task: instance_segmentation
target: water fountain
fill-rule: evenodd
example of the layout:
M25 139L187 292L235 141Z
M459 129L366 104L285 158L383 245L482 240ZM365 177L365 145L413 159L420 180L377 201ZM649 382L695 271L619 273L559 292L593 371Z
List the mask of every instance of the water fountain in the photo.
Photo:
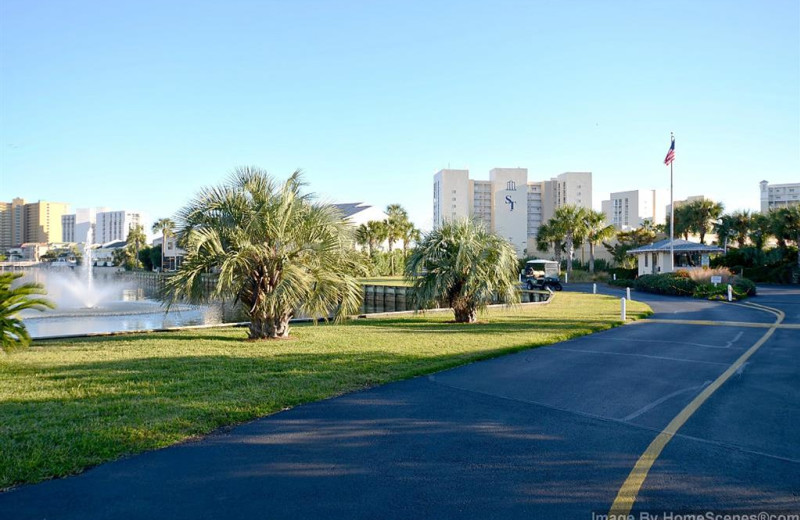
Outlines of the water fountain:
M91 333L157 329L185 325L192 325L221 322L222 317L214 307L200 307L184 305L175 305L167 313L159 301L146 297L145 291L133 282L126 282L119 278L115 268L104 268L99 276L94 272L91 233L81 247L83 258L81 264L64 267L54 267L47 264L27 272L23 280L39 282L45 286L48 298L56 304L56 308L42 313L27 311L21 315L32 337L37 338Z

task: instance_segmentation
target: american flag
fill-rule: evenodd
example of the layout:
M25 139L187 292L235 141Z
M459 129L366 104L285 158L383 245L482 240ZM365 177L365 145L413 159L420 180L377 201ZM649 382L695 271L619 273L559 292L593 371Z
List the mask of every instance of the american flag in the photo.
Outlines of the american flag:
M674 161L675 157L675 139L673 136L671 140L671 145L666 156L664 160L664 165L669 165Z

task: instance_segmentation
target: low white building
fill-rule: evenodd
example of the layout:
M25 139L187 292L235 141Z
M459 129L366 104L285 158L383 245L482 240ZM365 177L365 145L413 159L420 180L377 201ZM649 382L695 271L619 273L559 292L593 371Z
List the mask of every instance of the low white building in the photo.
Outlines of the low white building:
M350 223L357 227L370 221L382 221L388 218L387 214L378 208L361 202L354 203L342 203L334 205Z
M670 239L665 239L660 241L628 251L629 255L637 256L638 276L648 274L656 274L672 272L673 265L670 261ZM681 239L676 239L671 243L674 254L674 270L700 268L710 266L710 256L717 254L721 254L725 251L719 247L692 242Z

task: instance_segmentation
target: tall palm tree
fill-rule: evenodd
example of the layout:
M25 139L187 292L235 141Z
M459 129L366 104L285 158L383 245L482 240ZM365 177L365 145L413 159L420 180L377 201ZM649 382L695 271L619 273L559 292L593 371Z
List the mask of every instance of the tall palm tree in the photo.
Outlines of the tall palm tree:
M748 236L751 241L758 251L762 250L766 242L772 233L772 228L770 219L766 214L756 213L751 215L749 224L749 232Z
M406 277L413 282L413 287L417 308L425 308L434 303L443 300L453 309L456 323L471 323L477 321L477 311L486 307L495 296L508 303L515 303L519 301L516 251L508 241L486 230L484 226L472 220L447 221L440 227L424 235L419 243L409 256L405 270Z
M735 238L735 218L731 215L726 214L721 216L719 220L714 223L714 229L718 238L717 245L723 248L726 253L730 239Z
M574 205L565 205L557 208L549 222L552 226L563 234L563 240L567 255L567 273L571 275L576 243L580 243L587 237L587 226L586 221L587 209Z
M733 234L737 242L739 248L744 248L746 240L747 240L751 222L751 215L749 211L745 210L735 212L731 215L732 219L732 226Z
M709 231L713 222L719 219L724 210L724 204L706 199L692 201L686 205L689 219L689 230L698 234L702 245L704 242L705 236Z
M162 233L161 265L161 269L163 272L164 266L165 251L167 246L167 238L174 236L175 226L175 222L169 218L161 218L154 223L151 230L155 233Z
M140 267L141 263L139 259L139 252L146 244L147 238L142 225L136 224L130 228L126 241L126 248L128 253L129 259L132 263L133 267Z
M684 240L688 240L689 233L692 232L692 211L688 204L675 205L674 212L674 232L677 237L683 236ZM669 214L666 217L664 228L667 234L669 235L671 229L670 224L671 219ZM676 237L670 237L670 239L674 239Z
M369 221L367 224L370 236L372 236L374 242L371 249L381 249L383 242L387 240L388 234L388 227L385 221Z
M391 274L394 275L395 271L394 258L392 254L394 242L402 240L404 232L409 223L407 211L399 204L389 204L386 209L387 219L385 220L386 230L386 236L388 243L388 248Z
M31 338L24 324L18 315L21 311L28 309L43 310L55 308L54 304L41 296L47 293L41 284L31 282L12 287L14 281L22 277L22 273L0 273L0 346L5 351L28 346L31 342Z
M546 252L552 247L554 254L554 258L561 266L562 254L564 249L563 240L564 236L562 232L556 227L555 223L549 222L540 225L536 237L536 245L538 250L542 252Z
M355 240L358 245L364 247L368 247L368 254L371 258L373 253L374 240L369 228L366 223L362 223L356 228L355 235Z
M418 242L421 238L421 233L419 229L415 227L413 223L408 220L402 228L402 233L401 237L403 248L403 253L404 259L407 255L408 251L408 245L412 242Z
M589 244L589 272L594 274L595 268L595 245L611 238L615 235L615 229L612 225L607 225L605 221L605 213L587 209L584 216L585 223L586 239Z
M278 184L264 171L254 167L237 168L226 184L204 189L179 212L179 232L187 235L187 254L184 263L167 283L166 298L170 303L185 299L195 303L218 297L233 297L243 303L250 318L249 339L288 338L290 319L298 313L313 317L327 317L332 314L337 320L357 311L362 299L362 289L355 276L366 273L360 256L352 247L354 231L334 206L317 203L301 191L303 184L300 171L294 172L284 183ZM218 275L211 294L204 292L203 275L213 271Z

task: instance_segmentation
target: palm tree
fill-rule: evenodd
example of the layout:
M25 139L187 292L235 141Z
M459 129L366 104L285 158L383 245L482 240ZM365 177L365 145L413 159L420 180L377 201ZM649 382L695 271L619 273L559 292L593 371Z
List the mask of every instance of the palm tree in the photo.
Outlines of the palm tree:
M185 261L167 284L165 297L170 303L185 299L196 303L212 298L232 297L242 302L250 318L249 339L288 338L290 319L298 312L312 317L333 315L336 320L358 311L362 298L362 289L355 276L365 274L362 258L352 247L354 231L334 206L316 203L310 196L301 192L303 184L300 171L296 171L282 184L277 184L266 172L254 167L237 168L226 184L204 189L179 212L179 232L187 235L187 253ZM218 275L213 289L209 295L204 291L203 276L213 270Z
M477 319L477 311L485 308L495 296L508 303L519 302L517 269L518 263L514 248L508 241L486 230L484 226L473 220L457 220L447 222L440 227L424 235L418 245L411 253L406 264L405 276L412 281L417 308L425 308L443 299L453 309L456 323L474 323Z
M574 205L565 205L557 208L549 222L551 226L563 234L563 240L567 255L567 273L572 274L572 263L574 258L575 244L580 243L586 238L587 234L586 216L588 211L585 208Z
M402 229L402 233L401 238L403 246L403 253L404 259L407 255L408 251L408 245L412 242L418 242L421 238L421 234L420 230L416 228L412 222L408 221Z
M689 230L698 233L701 244L705 244L704 240L706 233L710 230L712 222L718 220L723 213L724 207L722 203L716 202L706 199L692 201L686 205L689 222Z
M373 253L374 238L372 236L369 228L366 223L364 223L359 225L356 229L355 234L355 240L357 245L368 248L368 255L371 257Z
M586 239L589 244L589 272L593 274L595 269L595 245L611 238L615 235L615 227L605 224L605 213L591 210L586 210L585 217Z
M750 216L749 234L748 235L751 241L758 251L761 251L772 232L772 228L770 219L766 214L756 213Z
M142 226L137 224L130 228L126 241L126 247L129 259L131 261L134 268L142 266L139 258L139 252L146 244L147 239Z
M721 216L719 220L714 223L714 229L718 238L717 245L722 247L726 253L730 239L735 237L735 216L726 214Z
M797 260L798 268L800 268L800 206L794 205L795 206L785 207L769 213L770 219L773 222L772 227L783 240L783 244L782 249L787 250L786 240L794 241L798 249Z
M563 234L555 225L555 223L550 222L540 225L536 237L536 245L538 250L542 252L547 252L551 247L554 252L554 258L560 267L562 258L561 256L564 249L563 240Z
M751 215L748 210L734 212L731 216L732 220L731 227L739 248L744 248L746 240L747 240L751 222Z
M674 228L675 235L679 237L683 236L684 240L688 240L688 236L692 229L692 211L688 204L675 205L674 212L675 221ZM670 231L670 222L671 218L667 214L665 222L664 229L669 236ZM674 237L669 237L671 241Z
M162 233L161 266L162 272L164 268L164 258L167 245L167 238L174 236L175 226L174 221L169 218L161 218L154 223L151 230L155 233Z
M0 346L5 352L18 348L24 348L30 344L31 339L22 320L18 317L18 313L27 309L43 310L55 308L54 304L48 300L38 297L47 293L41 284L31 282L12 287L14 281L23 276L21 273L0 273Z
M395 272L394 259L392 254L393 246L396 241L402 240L405 229L409 223L407 211L399 204L390 204L386 209L387 218L384 222L386 227L386 238L388 242L388 248L390 264L390 271L393 276Z

